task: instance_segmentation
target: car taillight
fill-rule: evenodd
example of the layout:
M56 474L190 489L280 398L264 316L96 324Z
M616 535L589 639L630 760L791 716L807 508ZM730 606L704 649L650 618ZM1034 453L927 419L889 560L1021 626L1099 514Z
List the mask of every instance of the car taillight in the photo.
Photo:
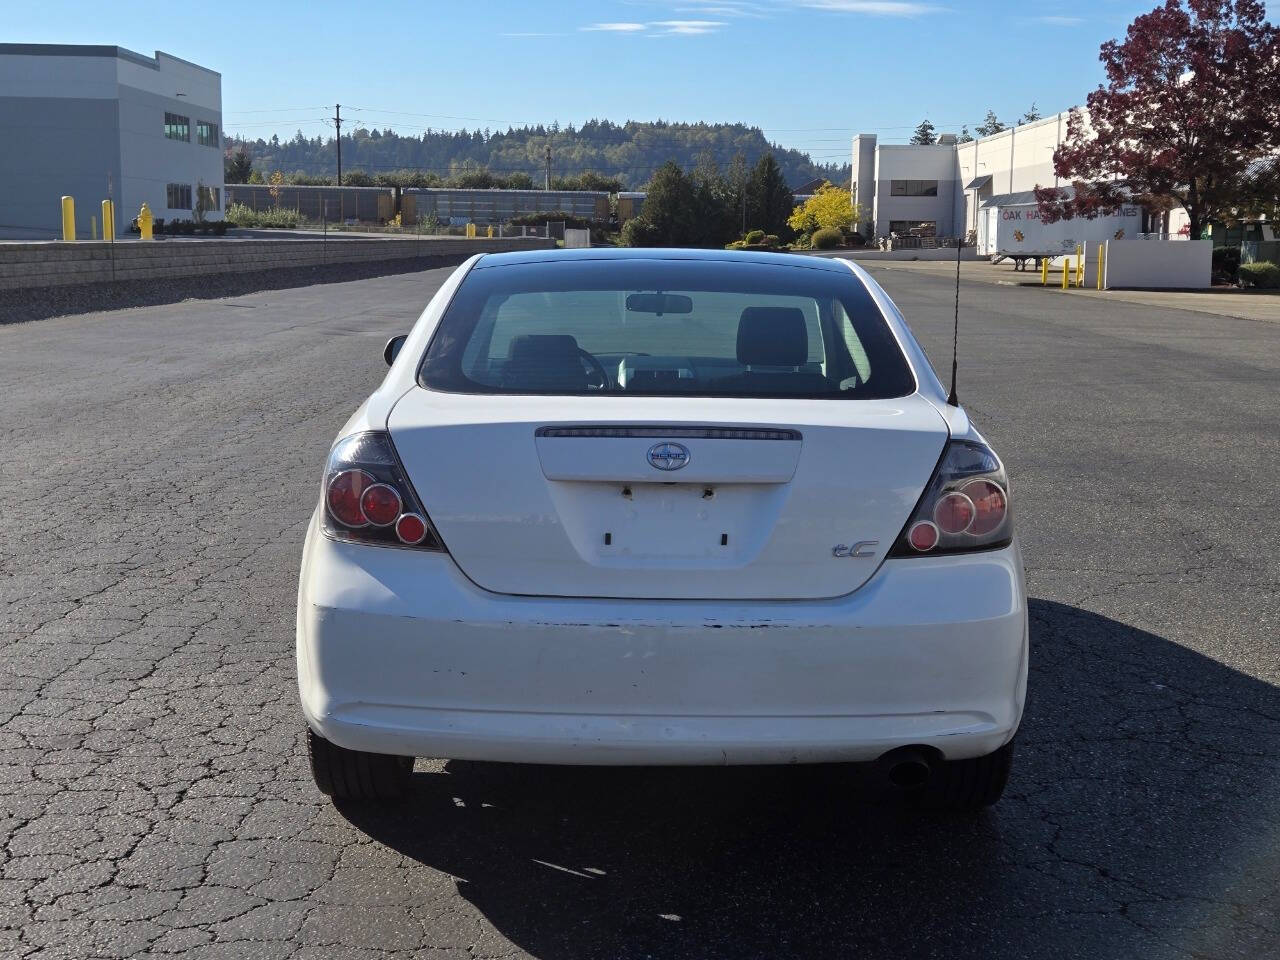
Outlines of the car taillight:
M443 552L443 545L410 484L396 454L389 435L384 432L363 432L343 439L334 446L329 456L324 475L322 520L324 532L335 539L380 545L412 547Z
M924 494L889 556L917 556L1003 547L1012 540L1012 527L1008 479L999 458L984 444L963 440L954 440L949 443Z

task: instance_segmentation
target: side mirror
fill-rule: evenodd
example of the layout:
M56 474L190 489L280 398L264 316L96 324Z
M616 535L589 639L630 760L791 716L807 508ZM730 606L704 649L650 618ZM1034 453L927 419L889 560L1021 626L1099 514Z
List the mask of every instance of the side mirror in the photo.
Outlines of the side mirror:
M407 335L398 335L389 339L384 348L383 355L387 365L391 366L394 362L397 356L407 339Z

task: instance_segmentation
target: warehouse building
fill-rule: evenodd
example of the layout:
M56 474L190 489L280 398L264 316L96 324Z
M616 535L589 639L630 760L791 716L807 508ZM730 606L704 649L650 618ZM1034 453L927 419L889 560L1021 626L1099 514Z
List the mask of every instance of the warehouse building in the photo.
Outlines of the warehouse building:
M0 154L0 237L52 239L61 236L60 198L67 194L75 199L77 237L89 238L91 216L100 222L100 201L110 198L116 203L116 233L123 234L145 200L155 217L167 219L221 219L223 166L220 74L159 51L151 58L117 46L18 44L0 44L0 138L7 146Z
M860 227L868 237L935 237L976 236L980 253L990 253L1000 218L1036 205L1032 193L1037 186L1066 187L1054 172L1053 153L1066 137L1069 110L961 144L954 135L943 135L935 145L881 145L874 134L859 134L852 139L853 180L858 201L871 214ZM1139 210L1128 232L1177 234L1187 221L1181 210L1165 216L1154 216Z
M961 144L954 135L943 135L935 145L881 145L874 134L855 135L852 146L853 179L860 203L872 214L864 226L868 236L923 236L952 237L978 231L986 209L998 208L1005 199L1026 203L1024 194L1038 186L1060 186L1053 169L1053 152L1066 136L1068 112L1061 113Z

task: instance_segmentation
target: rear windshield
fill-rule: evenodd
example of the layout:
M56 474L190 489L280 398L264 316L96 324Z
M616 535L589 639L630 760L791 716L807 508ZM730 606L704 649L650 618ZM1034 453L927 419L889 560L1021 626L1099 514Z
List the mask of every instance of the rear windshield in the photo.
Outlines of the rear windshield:
M464 279L445 314L424 359L420 378L426 387L451 392L580 395L764 396L873 399L903 396L915 391L915 379L888 325L864 285L852 273L728 261L582 260L477 267Z

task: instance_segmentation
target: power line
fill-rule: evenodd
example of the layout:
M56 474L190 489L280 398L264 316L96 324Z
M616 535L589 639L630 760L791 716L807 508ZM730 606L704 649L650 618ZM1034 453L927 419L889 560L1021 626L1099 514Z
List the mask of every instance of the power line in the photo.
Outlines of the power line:
M280 112L298 112L322 109L328 109L324 104L319 106L313 106L282 108L275 108L253 109L236 111L231 114L237 116L244 114L279 113Z
M279 127L283 125L303 125L328 124L331 118L308 118L306 119L294 119L277 122L251 122L247 123L235 121L228 122L224 118L223 125L224 130L230 127L237 129L247 127Z

